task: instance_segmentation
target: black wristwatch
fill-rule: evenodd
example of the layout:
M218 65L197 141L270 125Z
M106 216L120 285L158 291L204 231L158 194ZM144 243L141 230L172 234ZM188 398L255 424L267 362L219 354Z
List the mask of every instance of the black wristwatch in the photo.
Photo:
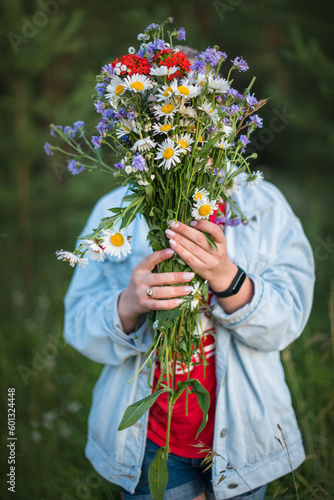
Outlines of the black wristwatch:
M210 288L211 292L215 294L218 298L226 298L234 295L238 293L240 289L246 278L246 274L244 270L242 270L238 265L238 271L230 286L224 291L220 292L213 291L210 286Z

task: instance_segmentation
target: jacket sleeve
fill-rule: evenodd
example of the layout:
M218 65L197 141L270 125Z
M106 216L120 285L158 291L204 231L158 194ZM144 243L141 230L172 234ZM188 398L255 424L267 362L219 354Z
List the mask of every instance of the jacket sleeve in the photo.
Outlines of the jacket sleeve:
M312 250L299 221L281 194L281 196L272 207L259 215L258 220L261 234L259 239L262 253L257 253L257 259L267 264L258 262L253 271L248 273L254 284L254 295L251 302L240 309L231 314L227 314L216 301L213 313L217 322L229 330L236 339L255 349L266 351L282 350L298 337L302 333L310 314L313 299L314 277L314 263Z
M114 270L114 278L111 283L106 277L104 270L104 265L113 266L113 262L102 263L90 260L85 268L80 267L76 268L69 288L64 300L65 309L64 332L65 340L81 353L91 359L104 364L118 365L127 358L147 350L152 345L152 337L147 327L147 322L143 317L135 332L127 334L123 331L117 308L118 298L124 288L118 280L118 272ZM88 234L92 229L97 227L101 218L106 215L103 200L103 198L96 206L92 213L82 234Z

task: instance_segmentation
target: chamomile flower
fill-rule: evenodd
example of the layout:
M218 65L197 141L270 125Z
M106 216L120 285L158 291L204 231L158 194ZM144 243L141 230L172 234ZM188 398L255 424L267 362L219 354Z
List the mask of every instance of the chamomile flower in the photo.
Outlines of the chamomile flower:
M133 151L141 151L141 152L150 150L156 146L156 143L153 141L148 137L136 141L131 149Z
M218 113L217 109L213 109L211 104L209 101L205 101L202 106L198 106L198 109L202 110L204 112L209 116L213 123L217 123L218 119Z
M59 260L66 261L71 265L69 266L74 267L77 263L79 267L80 266L85 267L86 264L88 264L88 259L86 258L79 257L79 256L73 253L68 251L60 250L61 251L56 251L57 259Z
M118 231L108 229L103 231L104 235L102 238L102 244L104 247L104 252L111 256L121 258L121 256L125 256L131 253L131 247L129 242L125 234L125 228Z
M177 137L177 142L180 147L183 151L184 153L191 150L191 144L194 143L194 138L193 140L191 136L188 132L188 134L185 134L179 137Z
M197 76L196 80L198 84L202 87L204 86L207 80L206 74L204 73L199 73Z
M183 79L179 84L178 82L174 80L171 85L171 87L175 96L181 97L184 99L190 99L197 96L201 93L201 88L197 85L192 85L187 78Z
M173 95L173 90L172 86L167 84L168 85L164 85L157 90L156 97L157 101L162 102L160 101L165 101Z
M115 135L116 133L117 138L120 138L126 135L129 135L130 132L139 133L138 126L137 128L137 124L133 119L132 121L122 120L121 124L120 124L116 130Z
M126 77L124 81L124 86L126 90L130 90L137 93L138 92L143 92L152 88L153 86L153 82L146 75L138 74L134 74Z
M159 123L155 123L152 128L153 129L153 133L154 135L161 134L166 134L170 131L174 129L175 127L168 123L161 124Z
M187 129L187 132L195 133L196 131L196 124L193 120L185 119L180 119L179 126Z
M257 172L253 172L246 180L246 185L249 186L253 186L257 184L262 181L263 181L263 174L262 172L258 170Z
M125 166L124 170L128 175L133 172L133 170L132 166L128 165L126 166Z
M195 202L203 201L203 200L208 198L209 196L209 192L205 189L203 188L199 190L196 186L195 192L192 197Z
M208 220L211 215L212 215L214 211L218 209L218 204L217 206L216 200L209 200L208 198L204 198L204 199L197 201L196 205L194 206L193 206L191 214L194 219L199 220L204 219Z
M227 149L231 148L232 145L228 142L228 139L224 136L223 136L215 143L215 147L222 149Z
M173 102L169 100L170 101L166 101L166 103L162 105L155 105L153 109L153 112L156 117L161 118L173 118L177 109L177 108Z
M105 259L105 255L103 250L95 241L87 239L84 239L82 242L83 245L86 246L87 250L85 255L92 260L100 262L103 262Z
M193 285L191 295L193 296L193 300L190 302L190 306L191 310L193 310L198 306L200 298L201 298L202 294L201 293L200 284L201 283L197 282Z
M124 81L120 78L116 76L112 78L110 82L107 86L106 88L107 92L105 96L108 101L111 101L120 97L125 92L126 88Z
M230 87L228 81L222 78L215 78L211 75L209 75L208 80L208 90L211 94L215 91L218 93L226 93L229 89Z
M181 153L180 147L175 145L173 141L169 139L167 139L159 146L157 154L154 158L158 160L162 160L158 166L164 166L165 169L168 170L177 163L181 161L179 157Z
M168 67L164 65L160 65L162 66L155 66L150 69L150 74L153 76L170 76L177 72L179 68L177 67L179 66Z
M235 177L227 177L227 178L224 183L223 190L224 188L224 193L227 197L231 197L236 192L239 190L240 186L238 182Z
M195 109L191 106L180 105L180 110L179 110L181 115L187 118L197 119L197 114Z

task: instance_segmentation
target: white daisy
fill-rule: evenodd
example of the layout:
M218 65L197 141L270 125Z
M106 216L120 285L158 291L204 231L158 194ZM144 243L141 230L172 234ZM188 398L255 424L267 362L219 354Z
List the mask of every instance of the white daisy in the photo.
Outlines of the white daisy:
M181 81L179 85L178 82L174 80L171 85L172 91L173 89L173 94L179 97L181 97L185 99L189 99L197 96L201 93L201 89L199 85L194 85L190 84L188 79L186 78Z
M209 101L205 101L202 106L198 106L198 110L199 109L205 112L209 116L213 123L217 123L218 119L218 113L217 109L213 109L211 104Z
M204 86L207 80L206 74L204 73L199 73L196 78L197 83L202 87Z
M95 241L87 239L84 239L82 242L83 245L86 246L87 250L85 255L92 260L100 262L103 262L105 259L105 255L103 250Z
M127 165L124 170L127 174L128 174L132 173L133 169L132 166L128 165Z
M108 229L103 231L104 235L102 238L102 245L104 246L104 250L108 255L113 256L120 258L123 256L125 257L126 255L131 253L131 247L129 242L125 234L125 228L118 231L110 230Z
M173 118L175 113L177 110L177 108L174 103L170 100L163 105L155 105L153 108L153 112L156 117L160 118L164 118L168 117L169 118Z
M69 262L70 266L73 267L77 264L80 266L85 267L86 264L88 264L88 259L86 258L79 257L79 256L73 253L68 251L60 250L61 251L56 251L57 259L60 260Z
M127 90L130 90L134 92L143 92L152 88L153 87L153 83L147 76L140 74L134 74L126 77L124 81L124 85Z
M169 76L173 74L179 70L178 66L168 67L164 65L160 65L162 66L155 66L150 69L150 74L153 76Z
M177 137L177 144L182 148L183 152L191 150L190 145L195 142L194 141L189 133L187 134L185 134L179 137Z
M193 289L191 293L192 296L194 297L192 301L190 302L190 306L191 310L194 310L198 305L200 299L202 295L201 292L200 287L200 283L198 282L197 281L193 287L192 287Z
M232 145L227 141L229 140L225 138L227 137L222 136L215 144L215 147L223 149L229 149Z
M129 134L130 132L139 133L138 126L137 128L137 124L133 119L132 121L122 120L120 124L117 128L115 133L116 133L117 138L121 138L122 137Z
M239 190L240 186L238 182L235 177L233 178L230 177L225 180L223 188L224 189L224 193L227 197L231 197L233 194Z
M196 131L196 124L194 121L187 119L181 119L179 123L179 126L185 128L187 128L187 132L195 133Z
M232 131L233 131L233 127L223 124L222 125L222 126L220 130L221 131L223 131L224 135L228 136L231 135Z
M107 91L106 96L105 96L107 100L111 101L118 98L125 92L126 88L125 83L124 85L124 80L123 80L117 76L112 78L110 83L107 85L106 90Z
M169 131L174 129L175 127L168 123L161 124L159 123L155 123L152 128L153 128L153 133L154 135L159 134L167 134Z
M185 117L188 118L197 119L197 114L195 109L191 106L180 105L180 114Z
M162 160L159 166L164 166L166 170L168 170L177 163L181 161L179 157L181 151L180 147L175 145L173 141L167 138L159 147L155 159Z
M196 186L195 192L192 197L193 197L194 201L197 202L201 200L206 199L209 197L209 192L205 189L203 188L199 190Z
M155 147L156 145L157 144L148 137L136 141L131 149L133 151L141 151L139 152L147 151Z
M262 181L263 181L263 174L262 172L258 170L257 172L253 172L246 180L246 185L251 186L253 186L257 184Z
M211 94L215 91L219 93L225 93L229 90L230 86L229 87L228 81L222 78L214 78L213 75L209 75L208 82L208 90Z
M158 89L156 96L157 101L164 101L169 98L173 95L173 90L171 86L172 85L167 84L165 85L164 85Z
M193 218L197 220L204 219L208 219L212 215L214 211L218 209L218 204L217 206L216 200L210 200L207 198L202 199L204 200L198 200L195 206L193 206L191 214Z

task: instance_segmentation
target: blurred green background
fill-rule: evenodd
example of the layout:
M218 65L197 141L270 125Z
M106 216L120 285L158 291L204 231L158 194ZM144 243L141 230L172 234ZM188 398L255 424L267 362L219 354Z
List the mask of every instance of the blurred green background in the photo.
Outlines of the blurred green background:
M62 157L45 157L42 144L49 140L49 123L70 125L77 120L85 120L88 130L93 130L98 120L91 99L97 74L102 65L127 52L128 46L138 47L136 35L152 22L160 22L172 14L176 26L187 29L187 44L200 50L217 43L232 59L241 54L248 62L251 70L239 76L239 88L245 87L254 74L257 78L254 88L257 97L270 97L269 103L261 111L265 125L252 144L259 156L252 166L264 171L266 179L279 186L302 221L315 253L317 279L313 313L302 337L281 354L306 448L307 459L297 472L299 498L334 499L333 460L334 425L333 360L334 289L332 285L334 239L332 222L333 192L334 129L332 120L334 85L333 41L330 27L334 12L334 3L327 0L315 4L310 0L229 0L204 2L189 0L163 2L150 0L105 1L69 0L1 0L0 5L1 54L0 135L1 158L0 181L1 325L1 473L0 496L3 500L11 498L7 482L7 387L16 387L16 497L22 500L119 499L118 489L97 475L83 455L92 387L102 367L84 358L62 341L63 299L72 275L70 267L56 260L54 253L59 248L71 249L95 202L113 187L113 177L100 173L86 173L71 178ZM297 498L290 475L270 485L267 498Z

